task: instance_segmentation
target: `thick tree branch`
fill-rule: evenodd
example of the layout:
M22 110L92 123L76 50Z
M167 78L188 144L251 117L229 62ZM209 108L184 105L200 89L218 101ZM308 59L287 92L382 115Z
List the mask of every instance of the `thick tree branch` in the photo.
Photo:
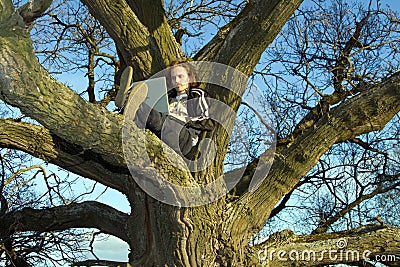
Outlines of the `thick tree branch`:
M113 166L104 162L101 164L95 161L97 157L90 150L86 151L80 147L59 138L53 135L45 128L35 125L26 123L18 122L11 120L0 119L0 147L16 149L27 153L37 158L39 158L54 164L81 176L97 181L107 186L115 189L125 194L128 194L128 189L131 182L129 173L126 167Z
M226 64L236 68L247 75L252 73L262 54L268 46L275 38L288 19L304 0L260 0L258 1L250 1L238 16L229 23L220 29L216 36L195 56L195 60L208 60Z
M0 21L8 17L12 14L14 10L14 6L13 5L12 0L0 0Z
M24 5L18 10L24 21L27 25L31 24L34 20L42 16L43 14L51 4L53 0L35 0Z
M251 248L252 253L247 254L252 258L254 263L259 264L264 263L264 265L277 267L284 266L325 266L329 264L350 263L357 263L361 264L365 259L376 260L383 259L382 255L388 260L387 263L397 263L400 256L400 229L396 227L387 227L379 225L368 225L358 228L343 232L322 234L306 235L296 235L292 232L287 230L271 235L269 239L264 243Z
M108 1L110 0L81 0L88 8L92 16L99 20L100 23L104 26L108 33L115 42L118 49L125 60L126 65L130 65L135 68L134 79L141 80L147 77L151 74L151 64L152 52L155 53L151 46L149 38L150 34L148 30L141 22L124 0Z
M74 203L69 205L38 210L38 209L27 208L7 213L1 217L0 233L7 235L21 231L32 231L43 232L61 230L66 230L72 228L96 228L105 233L113 235L125 241L128 241L126 226L129 216L107 205L93 201L88 201L81 203Z
M65 140L80 146L86 150L91 150L97 153L107 155L104 159L117 166L123 166L123 158L120 140L120 135L123 117L92 104L87 103L69 88L53 79L38 63L30 43L29 34L21 30L19 36L3 34L0 38L0 53L1 57L0 72L0 98L13 106L19 107L24 114L36 120L56 135ZM12 26L2 30L17 33L16 29L12 30Z
M120 53L125 61L125 65L130 65L134 67L134 80L142 80L163 69L170 60L182 57L183 55L179 46L175 41L166 19L164 12L160 5L162 3L153 1L129 2L129 6L126 0L81 0L88 8L90 12L105 28L115 42ZM152 6L152 2L156 3L155 7Z
M264 223L269 217L274 205L296 185L309 171L317 163L320 156L336 143L344 141L364 133L382 129L400 110L400 75L396 74L380 84L371 87L333 109L319 120L314 126L306 131L294 141L292 145L285 149L281 150L279 156L276 156L268 176L256 192L246 194L239 200L240 204L233 210L233 214L241 214L239 220L237 216L229 216L233 221L227 220L227 224L233 223L233 229L239 233L255 232L262 227ZM252 221L253 225L246 225L242 219L247 222Z
M278 146L288 146L299 136L307 129L311 127L325 114L330 110L331 106L338 104L342 101L349 97L353 96L363 91L368 90L368 85L362 84L356 88L352 90L344 91L336 91L332 94L323 96L315 107L312 108L307 114L296 126L294 130L290 135L285 137L278 140Z
M164 1L158 0L127 0L128 4L144 26L148 28L149 32L154 43L158 48L162 58L167 65L173 60L184 57L184 55L180 47L177 43L173 35L165 13L164 5ZM157 70L157 66L153 66L153 71ZM165 65L160 65L160 68L164 66Z

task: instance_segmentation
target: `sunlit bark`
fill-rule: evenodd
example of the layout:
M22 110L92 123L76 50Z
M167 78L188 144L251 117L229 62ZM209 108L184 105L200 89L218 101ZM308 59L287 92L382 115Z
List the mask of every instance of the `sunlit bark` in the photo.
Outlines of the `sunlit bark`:
M186 185L195 185L200 181L209 181L222 174L224 157L229 140L221 127L209 134L215 139L221 153L208 170L193 177L190 171L172 166L165 155L157 154L161 141L149 133L149 150L153 160L150 164L137 148L143 140L133 134L129 149L136 172L129 173L121 144L123 116L84 100L70 88L56 81L38 62L33 50L27 26L44 11L49 1L34 1L34 10L23 8L14 13L11 1L0 0L0 98L9 105L19 108L23 114L37 121L41 126L7 120L0 120L0 146L20 150L82 176L118 190L126 196L131 206L131 214L126 214L106 205L95 202L85 202L44 209L24 209L3 214L1 218L0 239L19 231L50 231L81 227L95 228L118 237L130 245L129 263L133 266L248 266L259 263L256 257L259 247L251 248L248 244L250 238L261 229L275 207L317 163L320 157L334 144L348 140L365 133L380 130L400 111L400 84L398 73L379 84L365 87L355 96L339 104L296 133L295 139L279 147L270 172L256 192L248 192L246 186L257 167L255 163L248 166L238 190L210 204L193 208L184 208L167 205L150 197L137 186L133 178L146 179L154 174L153 167L171 181ZM164 14L161 1L83 0L92 14L106 29L115 42L125 65L135 66L135 80L146 78L165 67L172 60L184 56L172 33ZM216 36L197 54L196 59L220 62L236 68L247 75L252 73L264 50L275 38L287 20L303 0L250 1L238 16L222 28ZM347 237L351 249L369 249L376 254L373 245L391 235L391 242L385 245L385 252L398 254L399 234L397 228L377 227L363 231L350 231L337 234L329 234L297 236L291 233L280 243L273 243L272 248L304 250L311 243L321 242L323 249L339 238ZM222 92L211 86L210 95L231 104L236 111L241 99L226 92ZM140 131L132 122L132 132ZM271 266L278 266L282 262L272 261ZM324 258L324 263L334 263Z

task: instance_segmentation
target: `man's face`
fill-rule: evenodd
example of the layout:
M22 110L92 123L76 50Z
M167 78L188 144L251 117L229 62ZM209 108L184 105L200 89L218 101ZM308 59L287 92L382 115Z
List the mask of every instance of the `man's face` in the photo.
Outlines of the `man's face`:
M176 91L178 95L186 93L187 90L191 81L185 68L181 66L173 66L171 72L171 80L172 84Z

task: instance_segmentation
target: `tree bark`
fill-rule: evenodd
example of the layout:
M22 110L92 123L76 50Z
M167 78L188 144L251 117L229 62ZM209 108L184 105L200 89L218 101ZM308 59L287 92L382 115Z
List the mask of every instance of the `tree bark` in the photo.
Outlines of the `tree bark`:
M2 147L14 149L22 151L42 160L52 163L76 174L93 180L99 182L104 185L119 191L125 195L129 195L129 189L132 185L133 181L129 179L130 175L126 167L116 166L100 160L98 155L90 151L86 151L76 144L66 141L50 133L50 131L40 126L11 120L0 119L0 146Z
M394 266L398 261L400 253L400 232L399 228L379 225L367 225L362 227L343 232L309 235L296 235L292 231L287 230L274 234L264 243L256 246L251 249L254 263L263 266L325 266L331 264L356 264L361 266L366 260L379 261L390 266Z
M12 0L1 0L0 3L0 21L2 21L10 16L14 10L14 6L13 5Z
M210 168L194 175L186 168L178 168L169 163L168 155L179 157L174 153L159 153L162 142L149 133L146 137L149 145L147 151L151 158L151 163L137 147L145 141L136 135L139 130L130 119L125 125L133 133L127 150L133 157L129 159L135 170L129 175L122 145L123 116L110 112L103 108L85 101L70 89L52 78L36 59L26 25L20 13L13 13L12 2L8 0L0 0L0 96L7 104L20 108L21 112L39 122L40 126L0 119L0 146L20 150L118 190L127 196L131 207L131 214L125 214L105 205L94 202L87 202L39 210L27 209L7 213L1 217L3 232L27 231L62 230L72 227L94 227L119 237L127 242L131 249L129 259L131 266L249 266L253 264L257 250L248 246L249 239L262 228L274 207L284 195L290 192L332 145L365 133L381 129L400 109L400 89L399 74L389 78L379 85L367 88L363 92L340 104L298 135L297 139L281 148L275 158L270 172L256 192L242 191L234 198L229 195L205 206L186 208L167 205L150 197L138 187L133 178L145 180L155 175L154 168L159 175L177 184L190 186L219 177L223 170L223 163L229 139L221 126L210 134L217 143L219 153ZM101 22L115 42L126 64L134 66L136 80L146 78L163 68L171 59L182 57L182 53L169 28L160 1L83 0L93 16ZM303 0L250 1L238 17L221 29L215 38L195 57L199 60L213 60L236 68L245 74L250 75L266 47L272 42L287 19ZM370 248L373 240L380 240L392 233L391 243L385 248L392 253L399 242L397 228L370 229L371 240L365 231L343 233L335 235L296 236L290 233L283 243L273 243L276 249L289 249L292 242L299 251L308 247L305 243L317 243L318 237L328 246L338 238L346 236L353 242L359 235L358 248ZM244 89L238 90L238 95L210 87L212 96L229 104L234 110L238 109ZM252 164L247 167L243 180L250 180L261 165ZM270 161L267 151L258 160ZM236 172L232 170L226 178L234 176ZM279 266L280 262L273 262L272 266Z
M126 227L127 215L107 205L93 201L78 203L73 203L68 205L41 210L26 208L8 213L6 216L2 216L2 230L7 229L9 235L19 231L28 231L45 232L57 230L66 230L72 228L96 228L105 233L111 234L125 241L128 241Z
M175 40L169 27L164 13L160 12L162 10L161 1L146 1L138 2L119 0L81 0L88 8L92 15L98 19L116 43L117 47L121 54L126 65L132 66L134 70L133 80L142 80L164 69L168 63L175 59L184 57L181 49Z
M221 28L217 34L195 57L196 60L214 61L228 65L235 68L249 76L253 71L261 56L261 55L276 37L281 29L292 14L299 7L303 0L258 0L254 1L250 1L237 17L229 23Z

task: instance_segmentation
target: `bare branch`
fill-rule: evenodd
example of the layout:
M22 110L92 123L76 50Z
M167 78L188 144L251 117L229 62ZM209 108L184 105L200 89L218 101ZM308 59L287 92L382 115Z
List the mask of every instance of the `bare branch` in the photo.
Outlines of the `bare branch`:
M111 234L123 240L127 241L128 237L126 233L125 225L129 217L128 215L117 210L107 205L93 201L88 201L81 203L73 203L69 205L44 209L37 209L27 208L7 213L1 217L2 223L0 227L0 232L7 235L21 231L30 231L45 232L59 230L66 230L70 228L96 228L107 234Z
M319 225L317 229L315 229L313 233L323 233L327 231L329 227L340 219L347 213L349 212L364 201L368 199L370 199L380 194L387 192L394 189L399 186L400 186L400 182L398 182L384 188L382 188L382 185L378 185L377 188L370 193L366 194L361 193L361 195L354 201L338 212L333 216L331 218L327 218L327 220L321 224Z

